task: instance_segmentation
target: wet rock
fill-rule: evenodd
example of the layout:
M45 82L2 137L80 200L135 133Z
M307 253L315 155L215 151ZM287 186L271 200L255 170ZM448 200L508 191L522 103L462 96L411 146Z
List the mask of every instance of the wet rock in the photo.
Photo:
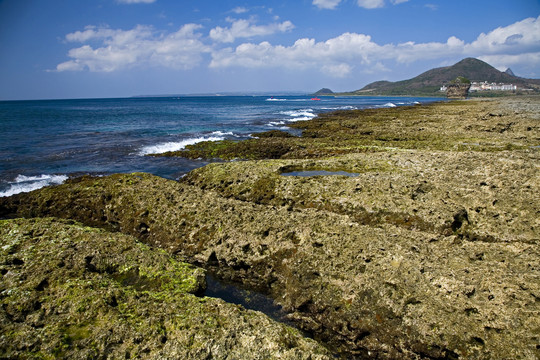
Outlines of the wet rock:
M204 285L204 271L171 258L168 254L139 243L132 237L117 233L111 233L63 220L47 219L18 220L0 221L0 267L4 270L0 284L0 351L5 358L68 358L77 359L96 358L189 359L226 358L265 359L275 357L287 359L328 359L328 352L313 341L304 339L298 331L273 321L261 314L212 298L202 298L195 296ZM11 253L26 259L23 264L15 265L4 260Z

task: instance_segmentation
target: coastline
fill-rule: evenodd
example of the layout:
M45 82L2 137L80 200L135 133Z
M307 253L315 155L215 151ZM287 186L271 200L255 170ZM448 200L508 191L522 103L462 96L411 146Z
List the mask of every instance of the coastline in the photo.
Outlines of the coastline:
M539 174L540 158L539 97L486 100L451 101L421 106L334 112L291 125L302 130L302 138L279 134L240 142L217 142L194 145L183 151L167 155L253 159L211 164L191 172L178 183L142 173L72 180L63 185L0 199L0 217L58 217L121 233L165 251L175 259L207 268L224 279L234 280L269 293L299 327L343 357L402 359L429 358L534 358L539 356L540 283ZM285 342L278 340L267 348L248 347L244 356L256 358L272 348L292 358L330 358L325 349L296 333ZM197 349L186 350L186 343L167 335L167 346L144 338L154 356L172 343L194 358L203 358L228 342L226 336L211 342L212 333L202 325L193 336L200 336ZM281 176L286 172L315 170L353 172L359 176ZM15 229L23 220L6 220L1 223L3 243L17 238ZM22 265L17 261L2 261L2 276L24 269L32 260L25 257ZM45 305L35 311L30 305L22 320L49 307L38 285L27 289ZM73 338L64 351L89 343L90 333ZM16 247L2 252L2 257L14 259L21 250ZM115 348L142 349L129 338ZM9 341L16 344L29 340L15 331ZM230 318L245 321L249 314L229 313ZM218 330L235 333L238 322ZM164 322L168 334L178 334L172 324ZM40 232L35 230L24 235L31 241ZM18 354L6 340L0 346ZM270 334L257 334L256 341ZM241 349L243 342L231 342ZM6 296L2 302L17 300Z

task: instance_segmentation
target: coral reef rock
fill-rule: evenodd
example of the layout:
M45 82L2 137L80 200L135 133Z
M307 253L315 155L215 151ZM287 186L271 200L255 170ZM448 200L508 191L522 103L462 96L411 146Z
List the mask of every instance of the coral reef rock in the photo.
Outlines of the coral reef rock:
M89 357L113 351L163 356L174 350L186 357L219 357L229 351L235 359L244 346L257 359L273 353L278 358L323 358L328 355L315 342L261 315L215 299L195 297L201 285L196 280L199 269L169 262L141 272L141 255L134 237L146 245L144 253L153 259L174 259L210 269L218 277L237 281L267 293L288 312L290 319L333 352L347 359L535 359L540 357L540 126L540 107L538 98L459 101L426 106L335 113L294 125L304 129L303 137L270 137L259 141L283 141L289 151L277 159L213 163L195 170L178 182L140 173L71 179L65 184L0 199L0 217L55 217L67 220L6 220L1 227L2 249L2 325L1 348L9 354L42 349L62 355L84 350ZM179 296L170 301L171 275L162 275L181 267ZM352 176L282 176L293 171L324 171ZM248 335L261 322L271 327ZM104 230L87 229L68 222L75 221ZM159 279L147 290L148 278Z
M130 236L87 227L70 220L46 219L6 220L0 222L0 324L0 351L2 358L77 359L99 358L178 359L330 359L326 350L312 340L306 339L296 330L271 320L267 316L218 299L196 296L204 286L204 270L178 261L163 251L152 249Z

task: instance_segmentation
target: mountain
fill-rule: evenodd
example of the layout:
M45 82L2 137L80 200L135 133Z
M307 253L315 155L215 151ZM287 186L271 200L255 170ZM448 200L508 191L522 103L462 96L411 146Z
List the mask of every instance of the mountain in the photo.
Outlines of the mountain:
M352 92L359 95L440 95L439 89L442 85L447 84L458 77L464 77L472 81L484 81L500 83L514 84L521 88L534 88L538 89L540 85L540 80L534 79L526 79L515 76L506 72L502 72L482 61L474 58L466 58L451 66L432 69L421 74L411 79L396 82L384 81L378 81L370 84L359 90Z
M331 95L335 93L331 90L327 88L323 88L313 94L314 96Z
M514 72L510 69L512 68L507 68L505 72L507 74L512 75L510 76L515 76Z

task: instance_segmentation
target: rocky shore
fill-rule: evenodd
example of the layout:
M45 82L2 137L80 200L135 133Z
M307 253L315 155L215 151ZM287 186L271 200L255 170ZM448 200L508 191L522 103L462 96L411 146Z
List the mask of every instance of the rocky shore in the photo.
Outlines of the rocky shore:
M2 322L0 349L8 357L35 358L110 358L323 359L331 358L416 359L537 359L540 352L540 99L518 97L493 100L471 100L400 108L336 112L293 125L302 131L301 138L278 132L264 133L249 141L200 143L168 156L178 156L252 160L214 163L193 171L179 182L140 173L72 179L65 184L0 199L0 217L12 219L0 222L0 315ZM287 311L291 320L314 339L260 313L202 295L205 268L223 279L233 280L268 294ZM302 171L344 172L349 175L303 176ZM298 176L283 176L296 170Z

